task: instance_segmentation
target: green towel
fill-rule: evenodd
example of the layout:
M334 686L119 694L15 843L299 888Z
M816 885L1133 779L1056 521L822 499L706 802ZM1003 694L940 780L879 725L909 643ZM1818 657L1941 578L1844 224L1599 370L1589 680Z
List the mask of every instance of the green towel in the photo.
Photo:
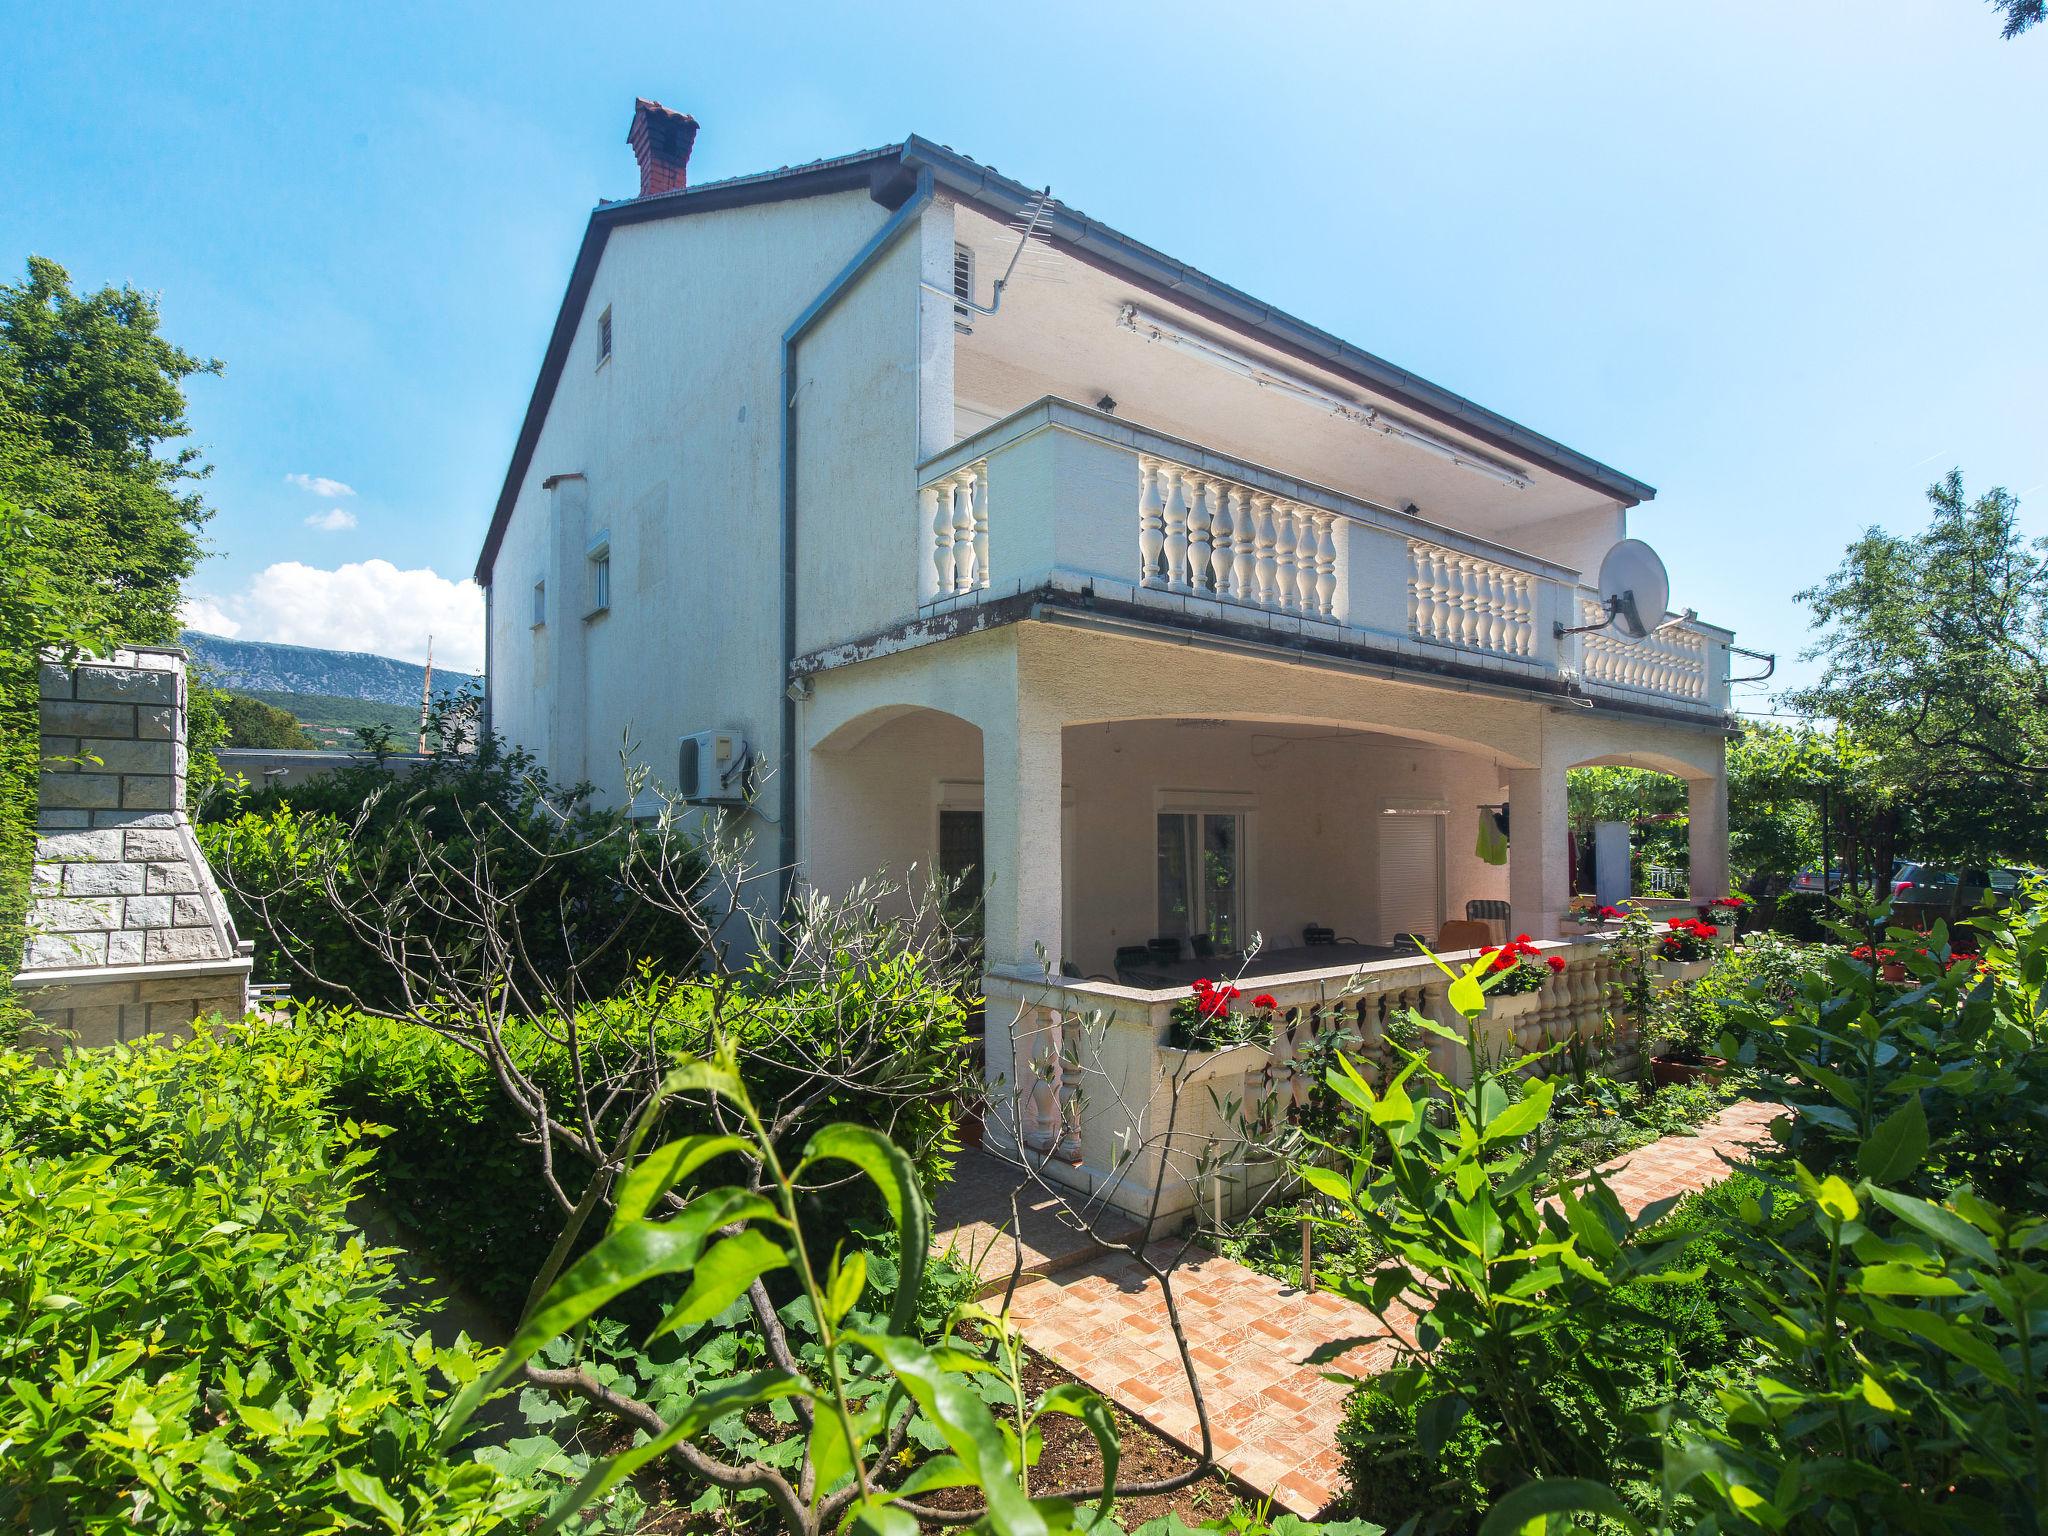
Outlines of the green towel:
M1508 838L1502 833L1491 810L1482 808L1478 813L1478 831L1475 850L1476 856L1488 865L1500 866L1508 863Z

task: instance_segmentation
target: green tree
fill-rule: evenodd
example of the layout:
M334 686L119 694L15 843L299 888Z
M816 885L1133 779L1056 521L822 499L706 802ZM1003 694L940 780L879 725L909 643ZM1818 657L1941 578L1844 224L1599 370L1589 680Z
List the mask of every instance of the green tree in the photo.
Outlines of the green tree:
M193 375L218 372L221 364L190 355L159 336L156 299L127 286L78 296L61 265L31 256L23 282L0 285L0 951L14 944L25 902L38 764L36 657L41 649L100 650L117 643L175 642L182 585L201 554L197 532L208 515L194 485L207 472L193 448L176 446L189 433L182 384Z
M1806 655L1827 662L1820 683L1787 696L1800 712L1840 723L1873 758L1875 776L1888 784L1894 807L1908 810L1920 856L1972 862L2039 854L2048 826L2039 799L2048 778L2048 540L2028 540L2019 529L2019 499L2000 487L1969 499L1960 471L1952 471L1927 491L1933 518L1919 533L1900 535L1873 527L1850 547L1836 572L1798 597L1811 606L1820 637Z
M2001 37L2012 40L2048 18L2048 0L1989 0L1993 7L2002 17Z
M290 712L231 691L216 691L214 698L227 729L225 745L230 747L293 750L312 750L319 746Z
M175 643L182 586L202 553L197 532L210 515L194 486L209 472L194 447L176 445L189 434L183 383L194 375L219 373L221 363L196 357L161 337L157 300L129 286L78 296L61 265L31 256L24 282L0 286L0 491L63 524L76 555L90 562L73 575L100 588L119 639L139 643Z

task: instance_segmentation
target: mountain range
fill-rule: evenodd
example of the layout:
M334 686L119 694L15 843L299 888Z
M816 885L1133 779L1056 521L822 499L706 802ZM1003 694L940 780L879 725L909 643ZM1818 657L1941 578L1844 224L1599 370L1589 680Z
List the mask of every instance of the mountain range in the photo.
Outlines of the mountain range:
M425 676L424 666L375 654L230 638L187 630L181 637L196 675L213 686L283 702L278 695L302 695L409 707L417 715ZM435 667L432 686L436 695L455 693L472 686L481 691L480 676Z

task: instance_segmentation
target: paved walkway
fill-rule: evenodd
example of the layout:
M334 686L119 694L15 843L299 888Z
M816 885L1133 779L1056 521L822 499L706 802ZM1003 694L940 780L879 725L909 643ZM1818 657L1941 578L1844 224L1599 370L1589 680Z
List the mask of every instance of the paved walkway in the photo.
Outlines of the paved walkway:
M1357 1376L1384 1367L1394 1350L1385 1328L1364 1308L1329 1293L1309 1294L1197 1248L1171 1276L1189 1347L1200 1377L1219 1460L1228 1471L1297 1514L1313 1516L1331 1502L1342 1482L1336 1435L1349 1389L1301 1363L1320 1344L1352 1336L1379 1340L1353 1350L1329 1368ZM1185 1446L1200 1443L1193 1402L1172 1336L1158 1283L1129 1255L1085 1255L1081 1237L1042 1208L1026 1231L1026 1269L1045 1276L1020 1286L1013 1303L1013 1318L1032 1347ZM1706 1187L1725 1176L1723 1153L1733 1160L1766 1136L1776 1108L1744 1100L1730 1106L1691 1135L1669 1137L1611 1161L1601 1169L1631 1214L1657 1199ZM961 1247L1007 1218L1011 1176L993 1159L979 1158L973 1167L976 1188L941 1203L938 1247ZM1008 1278L1012 1251L1006 1248L982 1270L996 1284Z

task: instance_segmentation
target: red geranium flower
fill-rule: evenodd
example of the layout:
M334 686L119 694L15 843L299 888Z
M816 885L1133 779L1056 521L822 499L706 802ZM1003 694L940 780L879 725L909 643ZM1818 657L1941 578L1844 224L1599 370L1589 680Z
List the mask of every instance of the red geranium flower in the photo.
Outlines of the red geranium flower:
M1546 956L1545 963L1553 973L1562 973L1566 968L1567 963L1564 957L1557 955Z
M1272 1010L1278 1007L1276 998L1272 994L1262 993L1253 998L1253 1007L1264 1010Z
M1610 905L1599 908L1597 916L1603 919L1625 919L1626 913L1621 909Z

